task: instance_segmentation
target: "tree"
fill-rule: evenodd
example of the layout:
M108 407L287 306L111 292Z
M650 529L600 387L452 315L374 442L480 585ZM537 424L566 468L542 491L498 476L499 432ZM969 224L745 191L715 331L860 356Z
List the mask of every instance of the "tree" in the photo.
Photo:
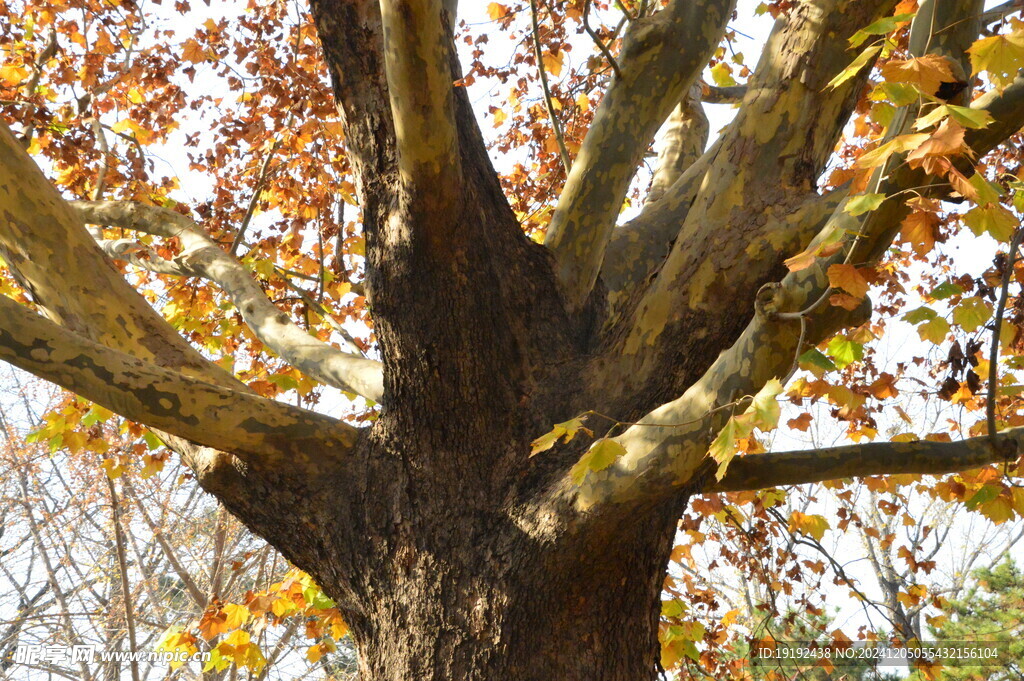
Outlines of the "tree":
M514 63L538 66L544 105L526 114L518 145L536 154L539 179L496 174L466 87L489 72L482 62L463 73L452 40L456 2L435 0L311 0L311 16L290 24L287 6L254 4L231 25L210 19L174 49L135 4L80 3L80 17L47 2L5 11L5 116L22 131L0 131L0 251L10 271L0 303L0 358L155 430L228 510L313 578L336 603L353 634L365 679L652 679L657 672L660 595L679 517L693 496L863 476L1009 470L1023 437L1017 392L998 388L1000 356L977 347L940 365L970 372L947 397L988 411L970 432L793 452L759 453L754 431L776 428L779 395L798 367L817 375L837 371L831 383L797 378L790 399L829 399L862 438L872 422L864 401L889 394L862 357L873 328L899 307L900 263L918 258L945 272L930 253L960 222L943 199L967 202L966 226L1012 244L989 278L953 282L929 299L950 302L956 333L974 333L996 313L994 348L1015 343L1013 317L1003 325L1019 242L1011 200L1019 158L1011 140L1024 123L1023 28L986 13L980 0L774 2L763 7L778 19L745 88L734 88L720 46L736 6L729 0L622 3L621 27L594 26L590 1L487 7L496 24L531 36ZM246 117L221 119L209 152L190 157L197 169L224 169L209 202L194 208L169 199L174 182L151 179L146 146L165 139L189 101L179 84L203 63L219 63ZM292 388L311 407L309 379L370 400L365 427L271 398ZM705 153L698 78L710 63L722 97L740 97L737 116ZM936 493L1024 513L1024 501L1000 474L975 475ZM668 118L673 120L644 209L624 226L616 221L653 136ZM596 42L579 96L548 81L572 46L563 39L573 26ZM944 316L925 305L906 317L937 345L957 336ZM247 244L255 212L281 209L287 231ZM372 323L371 343L330 330L331 313ZM359 205L358 230L331 216L341 197ZM872 326L867 291L873 282L888 296ZM314 25L338 111L333 112L312 38ZM199 85L190 106L221 105ZM839 172L817 189L841 142ZM44 160L64 192L48 181L28 152ZM535 200L548 210L528 216L513 207ZM123 143L123 158L109 151L108 132ZM291 290L280 308L265 294ZM273 164L278 149L303 153ZM908 245L898 257L889 251L897 237Z
M1020 641L1021 617L1024 612L1024 575L1012 560L1007 559L995 566L980 568L973 573L976 583L964 596L951 602L951 618L931 630L934 638L952 641L979 641L990 644L997 642L998 656L983 666L953 666L943 669L941 679L1007 679L1020 678L1022 671L1020 662L1023 649Z
M40 428L39 414L21 408L17 394L0 400L0 452L2 528L0 535L0 606L5 614L0 633L0 672L7 678L35 679L55 676L79 680L161 677L215 681L239 674L232 663L258 681L295 677L294 670L314 661L305 678L350 679L349 645L324 644L325 631L339 635L342 625L335 609L323 607L323 595L292 571L278 554L232 519L216 502L193 486L173 482L188 474L155 447L142 456L131 456L131 450L149 446L133 442L132 427L122 429L113 418L101 426L95 419L101 410L77 398L59 400L59 389L46 385L46 394L36 394L23 405L42 404L51 407L48 422ZM99 652L176 652L210 654L203 663L182 663L159 656L143 660L103 659ZM53 645L92 646L93 659L75 659L47 650ZM79 418L87 424L88 439L56 425ZM111 477L95 474L105 456L119 461ZM22 419L35 426L27 444ZM56 431L66 443L43 437ZM18 376L5 376L7 383L18 385Z

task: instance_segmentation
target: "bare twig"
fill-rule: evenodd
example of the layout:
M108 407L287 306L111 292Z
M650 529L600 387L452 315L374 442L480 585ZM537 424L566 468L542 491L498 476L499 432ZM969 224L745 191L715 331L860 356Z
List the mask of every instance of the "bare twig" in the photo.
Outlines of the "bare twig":
M138 662L135 658L134 654L138 649L136 636L135 621L132 605L131 588L127 573L127 564L124 532L121 519L121 509L118 497L112 480L108 476L106 480L111 498L115 535L116 556L119 570L123 603L131 656L130 665L132 681L140 681Z
M532 27L532 34L536 60L548 115L551 121L553 131L566 174L571 170L571 160L565 144L564 137L559 119L556 117L546 71L543 61L542 47L539 34L538 12L536 0L530 0Z
M996 413L996 398L998 374L998 364L1002 319L1006 305L1009 286L1021 243L1024 238L1024 228L1018 228L1011 239L1007 260L1000 287L1000 294L995 313L989 360L988 390L986 408L987 430L990 438L995 439L997 434Z
M583 25L586 31L600 51L609 63L617 79L621 76L617 61L614 56L595 30L589 25L589 11L593 0L586 0L583 13Z

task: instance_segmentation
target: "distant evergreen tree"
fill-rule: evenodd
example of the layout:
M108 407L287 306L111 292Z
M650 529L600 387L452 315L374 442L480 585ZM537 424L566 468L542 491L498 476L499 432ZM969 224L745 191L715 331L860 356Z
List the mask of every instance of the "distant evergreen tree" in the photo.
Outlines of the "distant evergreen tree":
M975 585L961 598L951 602L950 613L951 619L938 628L930 628L934 639L944 641L994 641L1000 644L998 661L982 666L945 666L939 677L942 681L1004 681L1024 679L1024 572L1010 558L993 569L984 568L974 572Z

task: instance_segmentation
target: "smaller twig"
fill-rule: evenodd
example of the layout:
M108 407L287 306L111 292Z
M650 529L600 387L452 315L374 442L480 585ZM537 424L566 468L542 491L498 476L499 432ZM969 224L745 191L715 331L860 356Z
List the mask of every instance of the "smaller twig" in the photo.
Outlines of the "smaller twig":
M538 10L536 0L530 0L532 28L532 33L536 60L548 115L551 121L553 131L565 171L567 175L571 169L571 160L564 139L559 120L556 116L546 71L543 62L543 55L539 32Z
M996 413L996 397L998 373L997 365L999 357L1001 328L1007 300L1010 281L1018 258L1018 253L1021 243L1024 238L1024 228L1017 228L1011 240L1007 257L1006 269L1003 273L999 297L995 314L989 360L989 368L986 413L988 436L994 440L997 434Z
M597 33L589 24L589 11L593 0L586 0L583 13L583 25L586 31L600 51L609 63L616 77L621 79L621 75L617 61L610 50Z
M263 192L269 172L270 164L276 151L280 147L281 141L279 136L268 151L264 160L244 217L238 228L228 253L234 256L242 242L245 234L254 215L259 200ZM290 124L290 120L286 127Z
M1020 0L1009 0L984 12L979 19L984 26L1003 20L1008 15L1018 11L1024 10L1024 1Z
M36 60L31 78L25 86L26 96L31 98L37 88L42 77L45 64L57 53L57 32L51 28L46 45ZM26 148L31 144L35 131L35 123L29 123L26 127L21 141ZM25 114L28 115L35 106L29 102L25 106Z
M101 199L105 188L107 174L109 170L109 157L110 151L106 136L98 119L95 116L90 119L90 124L96 137L96 140L100 150L101 158L95 185L92 194L92 200L96 201Z
M127 572L127 563L124 532L121 516L122 512L117 493L112 480L108 476L106 480L111 498L115 535L116 554L120 576L120 581L125 618L130 647L130 651L133 655L130 663L131 677L133 681L140 681L138 661L133 657L138 649L131 593Z

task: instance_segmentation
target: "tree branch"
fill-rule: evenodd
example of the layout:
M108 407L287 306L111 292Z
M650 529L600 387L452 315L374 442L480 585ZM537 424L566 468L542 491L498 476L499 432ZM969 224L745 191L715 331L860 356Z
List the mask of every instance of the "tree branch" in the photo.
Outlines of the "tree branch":
M345 455L355 443L358 430L326 416L184 376L91 341L44 319L5 297L0 297L0 358L24 370L55 383L132 420L238 456L257 470L271 470L282 465L317 472L322 465Z
M656 166L651 185L646 201L650 203L658 201L673 184L683 175L686 170L703 155L709 132L709 123L701 104L700 95L700 84L694 83L670 115L665 128Z
M177 265L181 274L189 274L207 279L215 283L227 294L257 338L288 362L308 375L329 385L353 392L378 402L383 399L382 369L379 362L346 353L307 334L270 301L245 267L222 250L202 232L200 227L183 215L165 208L134 203L109 202L71 202L72 206L85 221L95 224L118 226L167 238L178 237L184 251L172 261L152 261L152 267L168 270Z
M543 55L539 32L538 10L536 0L530 0L533 46L534 44L535 59L543 92L547 112L552 125L552 129L566 174L570 172L572 164L571 159L565 144L561 123L557 116L553 103L546 70L543 60Z
M461 164L455 120L451 64L452 40L440 0L381 0L381 13L384 35L384 52L392 114L398 151L398 167L401 179L415 202L421 202L432 210L451 209L461 192Z
M780 261L801 239L805 242L811 235L797 232L798 223L787 224L787 219L815 190L818 177L832 153L867 75L866 71L837 88L826 88L829 78L850 62L847 44L836 36L846 36L890 12L896 0L865 0L848 6L837 0L813 0L796 6L776 27L766 45L739 113L722 138L722 147L707 172L682 225L669 256L637 308L626 342L627 347L650 347L650 353L669 352L696 317L704 321L707 345L727 344L737 336L736 318L731 309L738 302L749 310L756 290L775 275ZM684 385L698 377L714 358L709 355L702 367L699 361L681 379Z
M826 273L829 266L851 257L855 262L874 262L885 253L908 210L899 196L888 199L875 211L855 218L838 207L815 241L823 240L835 230L859 236L853 256L839 253L805 269L788 274L781 283L768 285L759 291L761 313L756 314L737 341L717 358L710 368L677 399L660 406L615 438L628 452L609 468L588 476L580 490L579 503L586 507L604 500L616 501L640 497L657 498L691 482L702 466L710 444L730 413L719 408L745 395L752 395L771 379L787 376L802 349L817 344L843 325L862 323L871 313L867 299L853 314L834 306L822 306L805 317L806 334L791 316L768 312L805 311L831 289ZM995 120L986 129L969 131L966 142L981 156L1024 126L1024 107L1013 107L1024 95L1024 76L1019 76L1002 94L980 97L973 105L988 110ZM892 197L903 188L927 184L923 172L903 165L878 190ZM652 424L676 424L669 427L656 427Z
M76 215L15 139L6 125L0 124L0 204L2 211L0 222L0 253L19 281L49 318L80 335L154 363L225 386L238 387L240 383L220 367L207 360L174 331L125 280L103 255Z
M983 25L988 25L1004 19L1011 14L1024 10L1024 0L1007 0L1007 1L988 10L983 13L980 20Z
M598 110L569 176L548 230L545 243L556 255L559 280L570 308L581 309L597 278L608 242L631 179L651 139L711 56L721 37L734 5L733 0L707 0L703 2L673 0L665 9L652 16L634 20L629 25L618 61L620 75L613 79Z
M748 90L748 85L725 86L725 87L702 84L702 89L700 101L710 104L738 104L746 97Z
M1020 454L1024 445L1024 427L1001 432L994 441L985 435L953 442L936 442L924 440L899 443L889 442L860 444L812 450L739 456L732 460L723 479L716 482L713 475L701 491L707 493L763 489L772 487L813 483L837 479L878 475L917 474L938 475L964 471L990 464L1014 461Z

